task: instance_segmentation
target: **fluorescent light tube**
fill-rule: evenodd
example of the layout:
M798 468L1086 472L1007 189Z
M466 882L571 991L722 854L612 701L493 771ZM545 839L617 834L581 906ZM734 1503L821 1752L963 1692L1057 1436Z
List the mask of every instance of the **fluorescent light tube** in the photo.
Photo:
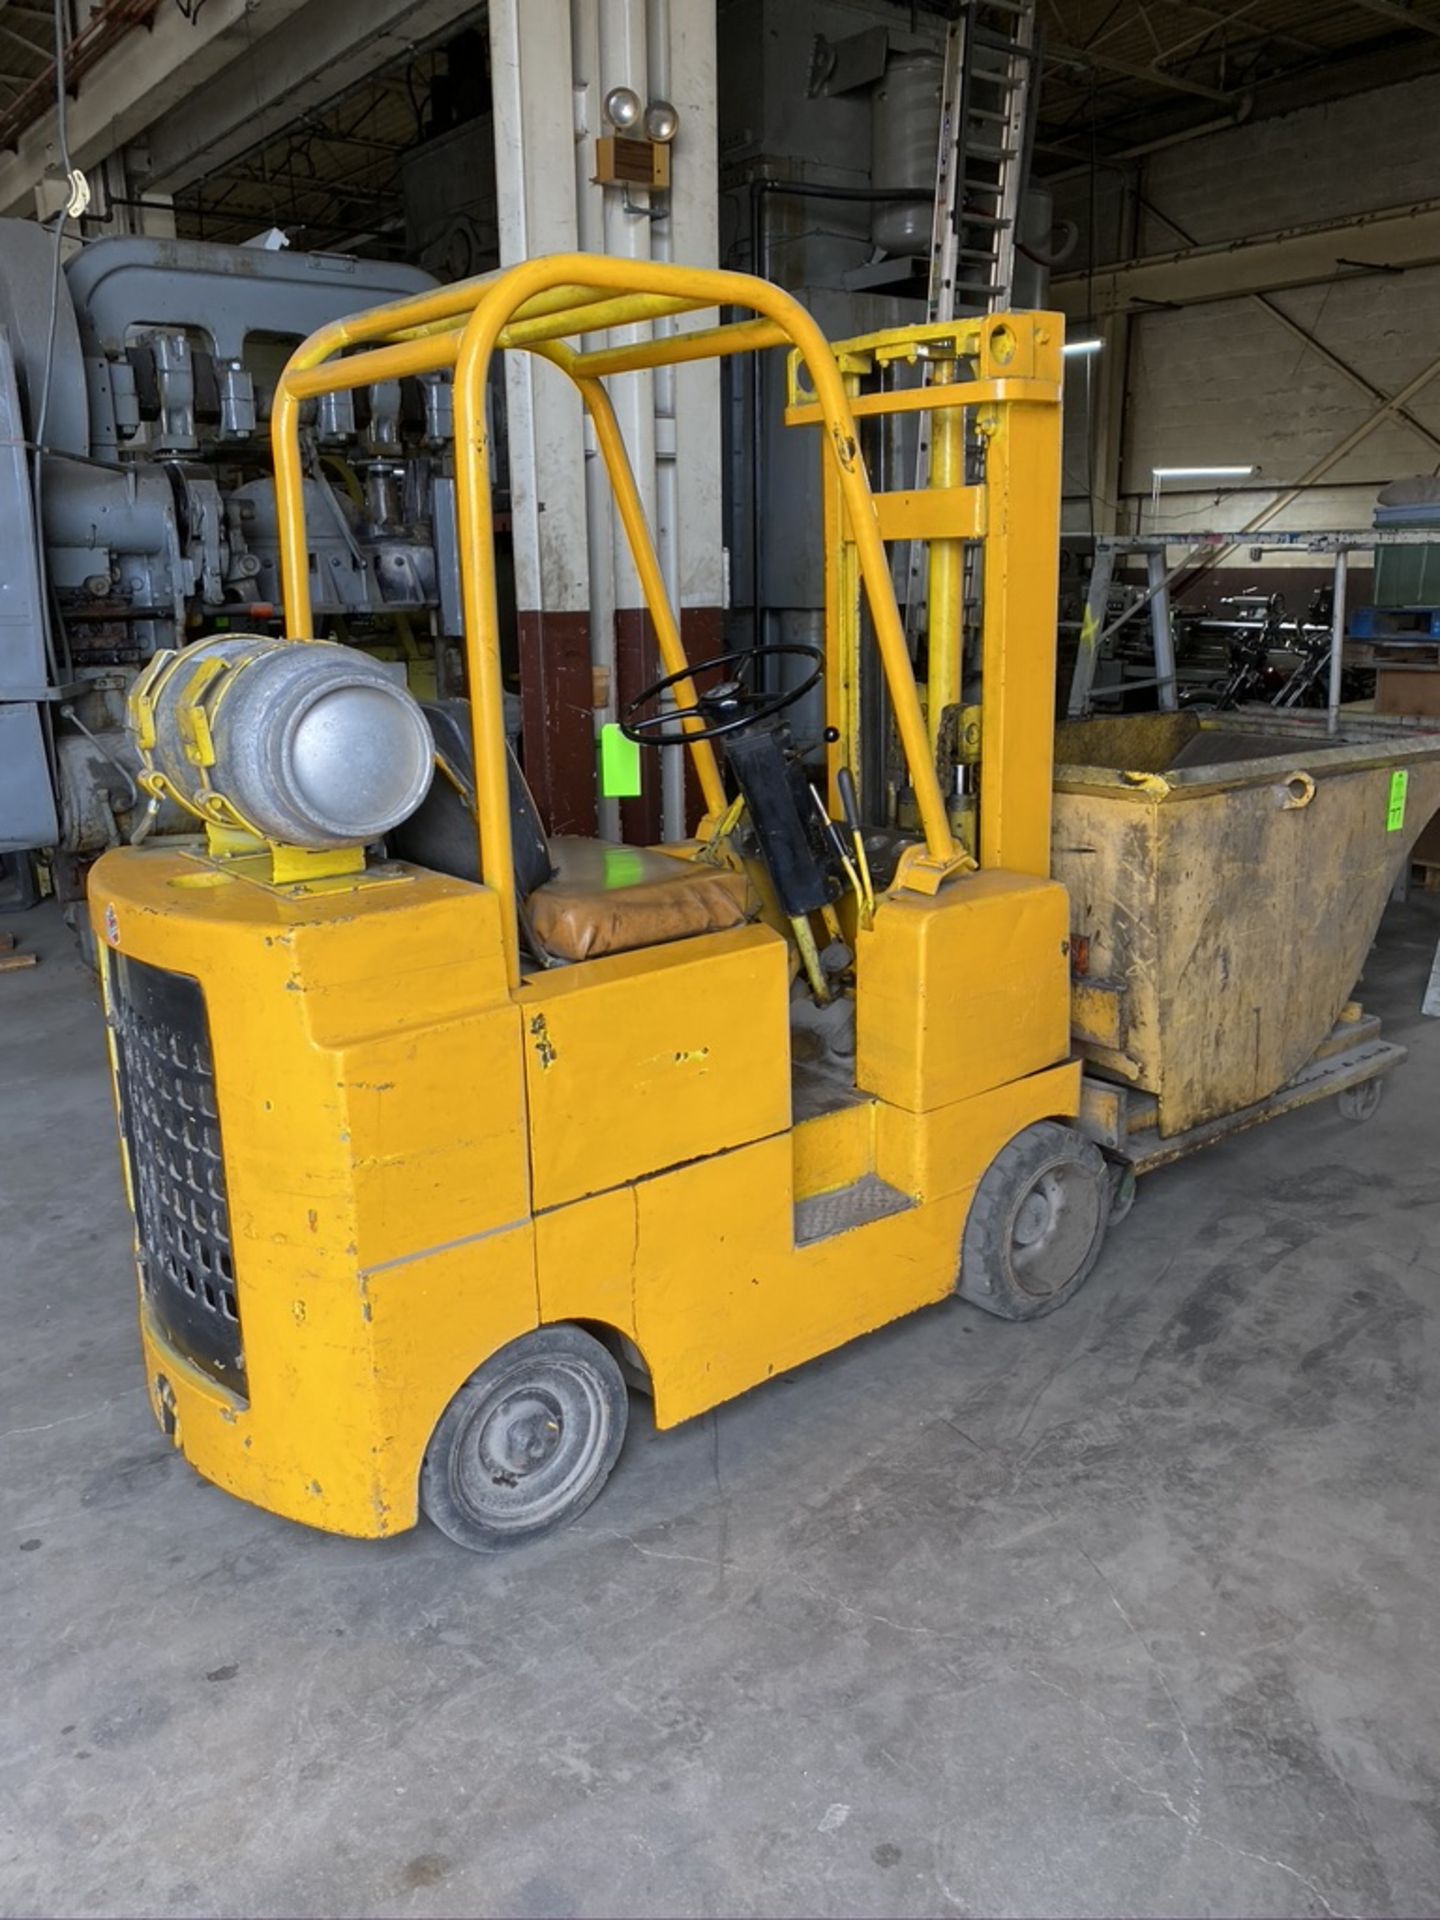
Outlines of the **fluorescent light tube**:
M1198 465L1194 466L1168 466L1151 468L1152 478L1158 481L1173 478L1227 478L1248 476L1259 470L1255 465Z

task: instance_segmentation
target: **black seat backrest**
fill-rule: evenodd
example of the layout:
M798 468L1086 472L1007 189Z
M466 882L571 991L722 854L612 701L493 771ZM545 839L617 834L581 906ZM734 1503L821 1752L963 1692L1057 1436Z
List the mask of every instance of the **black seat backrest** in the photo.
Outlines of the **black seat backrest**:
M386 838L392 856L474 883L481 879L479 850L471 811L444 770L439 768L421 807ZM554 869L543 824L519 763L506 743L512 840L517 892L523 899L551 878ZM460 698L421 703L439 754L467 789L473 791L475 777L469 702Z

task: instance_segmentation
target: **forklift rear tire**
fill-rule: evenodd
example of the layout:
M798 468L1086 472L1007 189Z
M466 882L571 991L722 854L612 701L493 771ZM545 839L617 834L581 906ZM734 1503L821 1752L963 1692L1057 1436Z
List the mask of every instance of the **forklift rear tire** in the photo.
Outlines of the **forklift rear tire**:
M450 1538L471 1551L492 1552L534 1541L582 1513L599 1494L622 1448L629 1404L619 1366L604 1346L576 1326L556 1325L525 1334L488 1359L456 1393L433 1434L421 1471L420 1504L431 1521Z
M1108 1165L1097 1147L1073 1128L1052 1120L1028 1126L1002 1149L980 1180L964 1231L957 1293L973 1304L1008 1320L1030 1320L1055 1311L1080 1289L1095 1264L1109 1221L1112 1182Z

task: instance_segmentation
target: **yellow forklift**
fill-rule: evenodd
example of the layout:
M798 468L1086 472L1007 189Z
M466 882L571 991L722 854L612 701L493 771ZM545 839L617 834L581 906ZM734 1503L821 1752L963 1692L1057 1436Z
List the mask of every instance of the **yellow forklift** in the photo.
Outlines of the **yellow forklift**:
M273 427L289 640L231 636L158 657L135 692L131 718L153 807L183 806L204 834L109 852L91 875L128 1188L136 1217L142 1339L154 1413L198 1472L240 1497L309 1525L362 1537L398 1533L424 1513L461 1545L487 1551L536 1538L594 1500L622 1448L630 1382L644 1382L662 1429L953 1292L1014 1320L1052 1311L1084 1284L1120 1193L1117 1170L1077 1127L1081 1068L1069 1056L1068 907L1049 870L1062 321L1047 313L988 317L831 346L794 299L752 276L575 255L550 257L365 313L305 341L278 385ZM623 716L632 741L689 753L705 810L694 839L655 850L547 836L506 742L483 394L496 351L535 353L580 390L645 592L664 675ZM630 370L779 347L790 349L787 421L821 429L828 595L825 648L764 648L687 662L605 382ZM421 706L375 661L312 635L300 412L315 397L426 371L453 374L468 701ZM934 440L928 488L875 493L859 448L863 421L881 413L927 416ZM929 659L918 684L886 554L891 542L929 543ZM912 832L862 819L865 754L898 756ZM984 569L980 702L962 700L961 606L966 553ZM824 687L825 758L808 757L785 716L812 688ZM664 315L697 316L652 341L605 345L607 331ZM882 722L861 696L867 672L885 693Z

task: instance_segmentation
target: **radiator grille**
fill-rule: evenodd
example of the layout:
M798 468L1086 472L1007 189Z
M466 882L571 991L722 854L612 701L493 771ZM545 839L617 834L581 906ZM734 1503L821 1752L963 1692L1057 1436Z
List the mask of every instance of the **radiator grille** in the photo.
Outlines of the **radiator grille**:
M117 955L111 956L111 1008L117 1046L120 1107L136 1210L142 1287L158 1326L177 1349L215 1379L243 1395L246 1386L215 1083L203 992L197 980Z

